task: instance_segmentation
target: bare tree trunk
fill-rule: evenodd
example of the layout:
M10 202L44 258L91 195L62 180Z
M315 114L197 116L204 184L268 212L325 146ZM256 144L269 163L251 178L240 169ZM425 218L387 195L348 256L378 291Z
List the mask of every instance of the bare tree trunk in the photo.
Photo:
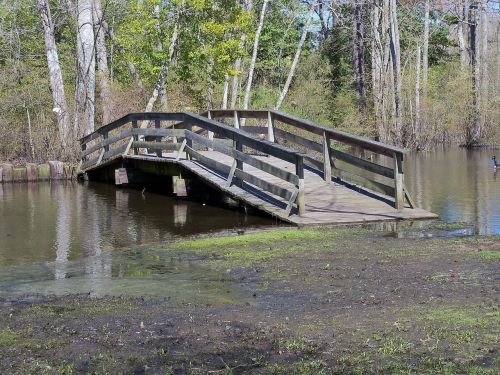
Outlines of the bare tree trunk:
M392 128L392 122L390 122L391 117L390 115L389 108L394 106L394 100L391 99L393 95L393 88L392 69L391 58L390 39L391 41L390 32L391 27L390 18L390 0L382 0L382 43L381 47L382 61L381 79L382 85L381 95L382 113L382 119L385 129L385 141L389 140L390 129Z
M365 104L365 95L364 72L364 28L362 16L362 4L360 0L353 0L354 11L353 28L353 67L355 78L355 84L354 84L357 95L358 103L358 110L363 111Z
M461 0L462 2L460 9L461 15L460 13L458 24L458 32L457 30L458 36L459 46L461 66L462 71L465 71L467 66L467 50L464 25L466 22L466 15L468 4L467 6L468 0Z
M231 101L230 105L233 110L236 106L239 97L240 89L240 85L242 65L242 61L243 61L242 57L238 57L234 64L234 71L235 73L232 79L231 90ZM244 9L249 12L253 10L253 2L250 0L244 0ZM241 35L240 46L242 49L244 48L247 40L247 35L248 34L244 33Z
M402 144L402 113L403 115L402 106L402 95L401 72L400 47L399 29L397 15L397 5L396 0L390 0L391 38L390 42L392 63L393 67L394 95L395 125L395 140L397 144Z
M372 91L374 106L375 118L379 139L382 138L383 129L381 120L380 107L380 90L381 84L380 79L382 62L380 46L381 46L381 41L379 29L380 19L380 9L377 0L372 2L371 13L371 59L372 81Z
M82 112L83 116L83 134L86 135L94 131L95 103L95 44L92 12L92 0L79 0L77 3L77 24L78 28L77 33L77 92L76 101L78 111L74 118L77 119ZM75 119L75 134L80 134L80 130L79 121Z
M472 82L474 93L474 114L470 124L468 126L466 144L468 147L476 145L478 143L481 132L480 109L481 111L480 98L480 70L479 47L479 37L477 28L478 24L478 0L472 0L469 9L470 13L469 18L470 48L470 60L472 68Z
M113 107L112 100L112 95L109 82L109 72L107 58L107 53L105 41L105 32L102 23L103 15L101 5L101 0L93 0L94 22L96 41L97 73L98 72L97 80L99 87L99 94L102 113L102 124L105 125L112 121L112 111Z
M285 84L279 97L277 103L275 107L276 110L279 110L286 96L294 76L301 53L304 44L309 30L314 13L314 8L317 6L314 2L309 12L309 15L307 19L303 29L301 38L299 41L295 55Z
M29 111L29 109L26 105L24 105L26 112L27 116L28 128L28 138L30 147L30 151L31 161L35 161L35 154L33 140L32 132L31 119Z
M427 97L428 77L428 62L429 40L429 33L430 11L430 0L426 0L425 3L424 29L423 53L423 73L422 92L424 99Z
M230 75L226 74L225 77L223 89L222 108L223 109L227 109L228 101L229 82L229 76Z
M258 27L256 32L254 41L252 57L251 62L249 68L248 78L245 92L244 103L244 109L248 109L253 78L254 71L257 58L260 37L264 23L264 19L267 7L269 0L264 0L263 3L259 21Z
M177 43L179 28L179 21L178 17L175 21L174 28L171 38L169 48L167 59L163 64L156 83L155 87L151 96L145 108L145 112L151 112L157 99L162 86L162 85L166 85L168 73L169 68L172 61L175 49ZM164 107L163 110L167 110Z
M489 30L488 19L488 12L487 14L488 7L487 0L482 0L481 13L481 31L482 35L481 58L481 92L483 109L487 109L488 97L489 78L488 76L489 72L488 45L488 34Z
M417 147L420 147L421 132L420 125L420 82L421 76L420 78L421 70L421 49L420 45L417 46L416 67L416 72L415 95L415 120L414 133L415 143Z
M231 94L231 108L235 109L238 98L239 90L239 84L240 76L238 72L241 72L242 58L238 57L235 62L234 65L234 70L235 74L232 79Z
M45 46L47 58L47 64L49 71L49 78L53 101L53 112L56 116L62 148L66 148L71 142L70 120L68 110L64 89L64 85L60 63L59 63L57 47L54 36L54 26L52 20L49 4L47 0L37 0L37 5L41 18L44 30Z
M146 96L146 91L141 79L138 74L134 64L128 60L125 60L126 64L132 78L140 90L144 97ZM122 56L125 54L124 48L119 44L116 38L114 33L113 28L109 27L109 26L105 20L102 20L102 25L105 30L112 41L114 46Z

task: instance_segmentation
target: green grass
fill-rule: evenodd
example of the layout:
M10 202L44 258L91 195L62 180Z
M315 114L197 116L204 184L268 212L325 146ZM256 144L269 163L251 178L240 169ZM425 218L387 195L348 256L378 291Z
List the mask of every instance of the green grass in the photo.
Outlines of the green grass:
M185 249L216 248L224 246L230 246L271 243L292 240L316 240L341 234L343 232L352 232L345 229L341 230L337 229L326 230L308 229L282 229L280 230L257 232L236 236L211 237L177 242L173 244L173 249Z
M19 336L15 333L13 332L9 329L1 329L0 332L0 347L9 346L14 344L19 340Z
M283 257L287 255L306 251L310 254L318 251L331 250L334 244L333 239L362 233L366 230L362 228L344 228L330 229L286 229L258 232L235 236L210 237L191 240L185 240L172 243L164 250L171 251L192 251L207 257L208 262L213 266L230 266L247 267L266 260Z
M483 250L478 252L474 254L476 254L476 256L485 261L496 261L500 260L500 251L496 251L492 250L486 251Z
M413 346L413 344L405 341L399 338L391 338L383 342L383 346L379 348L379 352L384 355L398 355L406 353L410 351Z

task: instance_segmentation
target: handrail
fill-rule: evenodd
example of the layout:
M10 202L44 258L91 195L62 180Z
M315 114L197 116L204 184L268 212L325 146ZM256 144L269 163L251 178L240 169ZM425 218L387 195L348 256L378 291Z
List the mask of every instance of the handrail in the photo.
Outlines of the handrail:
M228 173L228 181L229 187L233 182L233 178L239 186L245 181L286 200L286 215L290 214L293 204L296 204L300 215L305 213L303 155L293 149L271 142L255 138L244 131L207 118L191 112L167 113L148 113L131 113L102 127L80 139L80 144L82 149L80 166L83 171L87 171L117 158L127 155L132 148L137 156L140 149L155 150L157 157L162 157L163 150L176 151L178 161L181 153L185 152L190 156L215 169ZM295 165L295 174L276 167L243 152L243 147L248 147L271 156L287 161ZM243 170L243 162L248 164L294 185L294 189L290 190L252 175ZM231 168L198 152L193 146L193 142L200 144L235 158ZM210 133L233 141L233 148L224 147L210 139ZM209 140L190 131L194 127L201 128L209 132ZM155 128L138 128L138 121L154 121ZM175 128L161 128L161 121L180 121ZM131 122L133 129L124 129L118 134L109 135L111 131L121 128ZM171 142L161 142L163 136L173 137ZM116 148L116 143L125 139L129 139L128 143L123 143ZM185 139L182 143L177 143L177 137ZM89 155L99 152L97 157L89 158ZM89 142L98 141L87 148ZM145 139L139 140L139 136L144 136ZM110 150L111 145L115 146Z
M314 169L321 173L326 181L331 181L332 171L340 179L356 183L366 184L394 198L394 206L398 209L404 208L406 199L412 209L414 204L404 184L403 165L403 160L407 150L359 136L323 126L282 112L271 110L246 110L234 109L232 110L211 110L202 114L214 118L226 118L230 117L241 118L267 119L267 126L268 140L275 143L277 138L281 138L310 150L323 154L323 162L309 156L304 156L305 162ZM352 146L356 146L393 159L393 164L392 168L372 162L333 148L331 142L333 140ZM336 159L345 162L355 167L393 180L393 186L347 171L339 169L335 163ZM304 130L322 138L322 143L279 129L275 125L276 121ZM261 133L251 127L247 127L254 132ZM235 127L240 125L235 121Z

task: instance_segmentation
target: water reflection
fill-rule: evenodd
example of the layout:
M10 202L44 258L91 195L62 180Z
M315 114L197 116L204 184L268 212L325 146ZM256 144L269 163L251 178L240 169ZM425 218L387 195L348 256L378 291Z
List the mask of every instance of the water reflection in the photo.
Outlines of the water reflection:
M118 189L111 185L99 184L60 183L12 184L0 184L0 294L22 292L64 293L71 292L88 292L99 295L126 290L145 293L143 289L168 292L170 288L158 288L167 275L172 275L171 267L167 273L162 265L153 266L141 258L141 264L136 263L137 253L130 257L130 252L122 251L134 245L136 250L145 244L169 241L179 236L216 231L232 230L243 227L277 225L275 221L259 216L247 215L241 211L175 199L165 196L133 190ZM191 277L194 284L199 282L199 272L184 274L186 280ZM145 272L145 266L158 272ZM157 289L151 288L155 283L159 284Z
M166 253L149 248L146 244L170 241L176 237L202 233L260 226L277 225L275 221L263 217L250 215L238 210L216 207L135 190L117 189L114 185L62 183L0 184L0 295L37 292L61 294L65 293L118 294L153 294L163 296L211 296L215 299L217 289L226 291L228 284L226 277L205 268L201 260L179 261L168 257ZM492 152L487 150L447 149L409 156L406 161L406 184L419 206L439 214L443 222L463 222L462 226L442 226L420 222L382 223L377 225L378 229L391 236L432 236L439 235L500 234L500 179L495 173L491 159Z
M489 235L500 234L500 183L495 172L491 158L495 150L481 149L469 151L461 148L449 148L447 149L439 149L426 153L412 154L406 160L406 184L415 199L418 206L439 214L442 220L448 222L463 222L471 224L471 234Z

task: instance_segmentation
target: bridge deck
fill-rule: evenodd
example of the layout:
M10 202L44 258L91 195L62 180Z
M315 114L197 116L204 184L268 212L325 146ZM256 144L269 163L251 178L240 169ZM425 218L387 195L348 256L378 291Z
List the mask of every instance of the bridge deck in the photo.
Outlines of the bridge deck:
M169 113L131 113L97 130L81 139L81 173L87 173L88 178L96 178L100 173L90 173L107 166L116 167L116 162L126 159L145 159L153 163L170 163L182 167L223 193L282 220L297 225L319 225L436 218L436 215L416 207L404 183L404 150L400 148L326 127L276 111L242 110L212 110L204 116L189 112ZM358 154L352 147L377 155L374 159ZM177 175L180 169L173 168L166 174ZM114 175L121 184L123 170ZM110 171L104 168L101 175L110 177ZM147 173L165 173L154 168ZM365 188L374 189L380 193L375 193Z
M241 187L234 185L228 187L226 183L227 175L216 172L195 160L187 160L184 153L179 161L175 161L175 153L164 153L162 159L154 155L127 155L126 158L178 163L217 189L255 208L277 217L286 222L301 226L339 224L418 219L432 219L438 216L425 210L405 208L401 210L397 210L387 203L365 195L339 183L324 181L322 177L310 171L305 170L305 195L306 213L301 217L295 211L288 217L284 212L284 203L280 205L278 200L270 194L263 192L249 184L245 184ZM277 185L285 188L291 186L283 180L266 173L261 170L245 164L243 170L253 175ZM278 158L262 156L256 157L285 170L293 171L295 166ZM215 151L201 151L202 154L229 166L233 163L233 158Z

